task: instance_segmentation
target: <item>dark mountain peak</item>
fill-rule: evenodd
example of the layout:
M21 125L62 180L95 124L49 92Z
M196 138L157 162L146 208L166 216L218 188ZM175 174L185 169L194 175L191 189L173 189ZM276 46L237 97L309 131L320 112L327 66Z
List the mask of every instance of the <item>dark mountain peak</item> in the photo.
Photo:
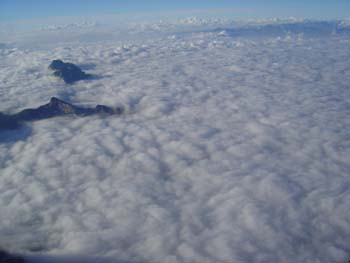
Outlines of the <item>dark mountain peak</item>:
M57 112L64 113L62 114L76 113L76 111L78 108L72 105L55 97L52 97L50 100L49 104L43 105L47 108L51 108L49 109L54 110Z
M70 115L87 116L95 114L102 115L119 115L123 112L123 108L120 107L114 108L103 105L98 105L94 108L87 108L73 105L69 103L59 99L55 97L52 97L49 103L43 105L37 108L31 109L26 109L12 115L7 115L0 112L0 129L14 129L18 127L21 122L32 121L40 120L60 116L66 115Z
M59 70L63 68L67 63L65 63L61 60L57 59L58 60L53 60L49 66L50 69L55 70Z
M95 113L100 114L112 115L113 114L122 114L123 112L123 108L119 107L115 108L113 108L103 105L97 105L94 110Z
M55 106L53 105L63 104L61 103L66 104L70 104L61 100L56 97L51 97L49 104Z
M66 63L61 60L57 59L58 60L53 60L49 66L50 69L54 71L53 74L58 77L62 78L65 82L69 84L79 80L87 79L91 76L82 71L79 67L72 63Z

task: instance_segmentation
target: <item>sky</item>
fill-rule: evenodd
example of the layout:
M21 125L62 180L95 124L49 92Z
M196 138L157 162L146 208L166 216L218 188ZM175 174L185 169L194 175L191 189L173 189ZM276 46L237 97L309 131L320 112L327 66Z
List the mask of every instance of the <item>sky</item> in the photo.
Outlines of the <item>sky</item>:
M187 16L192 14L198 16L202 14L209 15L214 17L227 16L231 18L256 18L287 17L292 16L296 17L322 19L341 19L350 17L350 0L245 0L179 0L175 1L161 0L130 0L126 1L116 0L62 0L58 1L40 0L0 0L0 21L12 21L34 19L44 19L50 17L79 16L121 15L136 14L141 14L163 15L169 12L175 13L179 16L183 15Z

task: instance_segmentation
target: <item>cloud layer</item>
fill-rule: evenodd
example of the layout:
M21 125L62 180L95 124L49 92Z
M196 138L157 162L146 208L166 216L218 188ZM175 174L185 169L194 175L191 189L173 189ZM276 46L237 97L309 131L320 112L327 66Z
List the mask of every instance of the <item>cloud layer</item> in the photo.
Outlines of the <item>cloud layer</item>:
M233 38L224 34L204 31L145 40L141 43L104 42L67 42L54 49L18 49L6 47L0 49L0 103L2 111L14 112L27 107L36 107L54 95L82 105L105 104L111 106L123 105L127 112L120 117L57 118L35 122L30 127L31 133L10 141L17 134L1 133L0 154L0 246L19 251L39 251L51 254L77 254L111 257L119 259L152 262L347 262L350 241L349 182L350 130L350 89L350 38L328 36L321 39L290 35L265 39ZM54 57L75 63L98 78L67 86L53 77L47 67Z

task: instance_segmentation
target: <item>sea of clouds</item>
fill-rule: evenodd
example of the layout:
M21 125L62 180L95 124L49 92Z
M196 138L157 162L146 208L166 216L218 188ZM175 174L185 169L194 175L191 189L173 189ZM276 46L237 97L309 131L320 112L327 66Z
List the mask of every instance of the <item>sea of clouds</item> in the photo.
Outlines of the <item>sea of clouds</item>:
M10 113L47 103L52 95L79 105L93 106L99 104L125 107L123 116L102 117L62 117L34 122L14 131L0 131L0 248L31 255L36 262L45 262L45 257L79 256L103 258L102 262L163 262L170 263L219 262L223 263L242 262L311 262L345 262L349 261L350 243L350 36L343 32L330 30L328 22L319 23L310 35L310 22L297 22L297 32L283 25L276 32L275 23L241 29L209 23L194 30L187 25L164 27L155 38L155 30L148 26L132 27L124 40L116 29L110 28L111 35L104 38L98 25L89 24L89 31L72 36L71 30L65 35L65 26L49 28L50 34L57 29L62 40L58 42L44 30L40 38L9 38L0 47L0 111ZM68 85L55 78L47 67L54 58L77 64L92 75L92 79ZM264 28L273 34L259 34ZM128 36L142 34L139 40Z

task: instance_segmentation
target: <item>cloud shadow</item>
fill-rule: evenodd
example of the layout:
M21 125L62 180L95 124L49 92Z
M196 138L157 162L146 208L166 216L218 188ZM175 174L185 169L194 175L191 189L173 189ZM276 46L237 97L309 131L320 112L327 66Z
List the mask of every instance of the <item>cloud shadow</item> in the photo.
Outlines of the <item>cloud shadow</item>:
M30 127L26 125L22 125L21 127L14 129L6 129L0 130L0 144L3 143L13 143L19 141L23 141L27 139L31 134L31 129Z
M30 263L143 263L145 262L131 260L127 260L111 258L103 257L92 257L84 256L68 255L64 255L60 256L50 255L41 254L39 255L23 255L26 260Z

